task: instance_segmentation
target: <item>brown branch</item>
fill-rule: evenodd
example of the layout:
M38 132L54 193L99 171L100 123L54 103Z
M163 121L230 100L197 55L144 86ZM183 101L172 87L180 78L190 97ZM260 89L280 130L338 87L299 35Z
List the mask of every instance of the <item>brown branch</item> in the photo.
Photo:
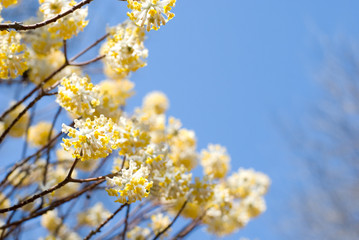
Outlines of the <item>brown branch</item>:
M73 199L78 197L84 193L94 188L98 185L105 181L103 180L101 180L97 182L92 184L93 185L89 185L82 190L71 195L62 199L55 201L48 207L47 208L40 211L34 213L27 217L22 219L15 222L10 223L3 226L0 226L0 229L5 229L10 227L13 226L21 224L24 222L32 219L42 215L49 211L54 209L59 206Z
M101 231L101 228L106 224L119 212L127 205L128 205L127 203L122 205L115 211L115 212L100 225L95 229L97 230L93 230L83 239L85 240L89 240L92 236Z
M76 10L87 4L88 4L94 0L85 0L81 2L80 2L72 7L72 8L49 19L43 21L38 23L28 25L24 25L18 22L6 23L1 23L0 26L0 30L14 29L17 30L31 30L39 28L47 25L51 23L55 22L60 19L72 13Z
M79 160L79 158L76 158L70 169L68 174L66 178L62 181L56 185L46 190L34 195L31 197L11 207L7 208L0 209L0 213L3 213L17 209L30 203L41 197L46 195L62 187L68 183L71 182L71 176L74 169Z
M92 44L76 55L72 58L71 57L70 62L72 62L79 58L81 56L94 47L109 36L109 33L106 33L106 34L97 40Z
M79 63L75 63L71 62L70 65L73 66L83 66L88 65L97 61L100 60L106 56L104 55L100 55L102 56L99 56L90 60L83 62Z
M47 150L46 164L44 170L43 181L43 185L46 185L47 177L48 168L50 160L50 154L51 148L51 144ZM55 125L58 118L61 112L62 108L61 106L60 106L57 111L55 115L52 123L51 126L50 130L48 134L48 142L50 142L53 129L54 129L54 125ZM64 43L65 44L66 40Z
M0 187L1 186L7 181L9 177L17 168L22 166L26 163L31 159L39 154L43 151L45 150L55 141L62 135L62 133L58 133L54 138L52 138L50 142L46 145L33 154L29 156L20 162L15 164L11 169L7 175L5 177L0 183Z
M208 210L207 208L201 215L192 221L181 229L172 239L173 240L181 239L185 237L186 236L197 227L199 226L202 220L205 216Z
M168 226L158 233L156 235L153 239L154 240L158 239L161 235L165 233L175 222L178 218L184 209L187 203L187 199L183 204L179 211L175 217L172 221Z
M81 183L88 182L96 181L104 179L106 179L106 177L112 177L118 174L116 173L112 173L107 175L94 178L80 179L75 179L71 178L70 181L73 182Z
M27 105L18 115L4 131L1 135L0 138L0 144L2 143L6 136L15 125L28 110L35 105L35 103L39 101L44 95L45 94L39 94L36 98Z
M48 82L50 80L57 74L65 68L68 64L67 65L66 63L61 66L49 76L42 82L40 83L32 90L19 101L15 104L10 107L5 111L4 111L0 117L0 120L3 120L5 116L14 110L20 105L24 102L30 97L38 90L42 87L44 83Z
M67 63L69 63L68 57L67 44L67 40L63 40L63 50L65 59L65 63L69 64Z
M126 238L126 234L128 226L128 221L130 209L131 204L130 206L130 203L127 207L126 214L124 222L124 229L122 235L122 240L125 240Z

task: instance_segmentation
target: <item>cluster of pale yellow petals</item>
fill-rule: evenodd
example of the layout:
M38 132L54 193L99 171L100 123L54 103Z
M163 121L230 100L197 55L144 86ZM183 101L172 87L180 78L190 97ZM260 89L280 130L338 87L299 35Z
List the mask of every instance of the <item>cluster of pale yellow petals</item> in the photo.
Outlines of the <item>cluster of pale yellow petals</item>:
M55 130L53 128L52 124L48 122L39 122L39 123L29 128L28 137L27 139L29 143L33 146L37 146L37 147L46 145L49 141L55 134Z
M20 137L24 135L26 131L28 124L30 116L28 112L27 111L11 129L8 134L13 137ZM3 120L3 129L5 129L9 127L12 123L25 108L26 107L22 103L18 106L12 111L8 114L7 114ZM11 106L15 103L11 101L10 106Z
M133 89L134 87L134 83L126 79L122 79L124 80L115 81L111 80L106 80L99 83L100 90L102 93L102 95L107 96L107 95L111 97L110 99L112 100L114 105L119 106L125 106L126 104L126 100L131 97L134 93ZM103 104L107 104L107 100L103 100Z
M99 225L111 215L111 213L105 208L101 202L99 202L95 204L95 205L83 212L80 212L77 216L78 221L77 221L79 225L86 225L90 226L95 227Z
M152 232L156 235L163 230L169 225L171 221L169 217L168 216L161 213L156 214L151 216L151 221L150 226L152 230ZM162 236L162 238L167 237L169 234L171 230L171 228L169 228Z
M151 233L149 229L147 228L143 228L139 226L136 226L129 231L128 231L127 235L126 235L128 239L133 240L147 240Z
M82 239L76 232L72 231L71 230L67 225L63 224L63 223L62 219L58 216L57 210L51 210L53 211L49 211L41 217L41 225L48 231L50 235L49 235L44 239L48 240L65 239L77 240L81 240Z
M168 140L171 150L170 155L170 159L173 161L174 165L178 167L182 165L189 171L196 167L198 159L198 155L196 151L196 137L194 131L182 128L177 131L176 134L171 136Z
M120 80L107 80L101 81L98 85L101 95L101 101L100 99L101 104L96 107L93 115L98 116L102 114L113 119L115 121L119 119L122 113L121 108L125 106L127 99L131 97L134 93L133 91L134 83L126 79Z
M143 166L137 167L137 165L134 161L130 161L128 169L121 170L120 176L116 176L112 178L106 178L108 187L106 190L110 196L116 196L117 200L114 202L127 203L133 203L149 196L150 190L153 185L152 181L148 181L148 176L149 172L147 167Z
M76 119L74 120L75 124L73 128L64 124L63 123L62 130L66 134L71 138L63 139L62 145L66 151L70 151L74 148L75 149L73 155L74 158L80 158L82 161L92 159L96 159L100 158L105 157L111 153L113 149L117 149L118 148L117 144L120 137L119 132L114 129L114 123L112 120L105 117L102 115L99 117L94 117L93 121L89 117L85 120L79 119L81 120Z
M48 30L56 36L65 39L69 39L75 35L76 35L86 27L88 23L86 19L88 12L87 8L81 8L66 16L57 20L55 23L50 24ZM39 0L41 5L40 10L43 14L44 20L52 18L59 14L72 8L77 3L73 0Z
M229 165L230 159L229 154L228 156L226 148L222 147L223 146L210 144L209 143L208 150L202 150L201 155L201 165L203 166L204 172L206 175L210 175L214 178L216 179L220 179L225 177L230 167Z
M251 169L243 169L241 168L235 173L228 177L228 179L226 182L228 188L229 188L232 195L238 198L243 198L247 197L252 194L260 195L264 195L268 189L270 184L270 180L267 175L260 172L257 172Z
M190 190L190 185L192 178L192 174L187 172L184 167L176 168L173 166L171 161L168 161L166 167L159 171L155 171L153 179L154 183L154 195L165 199L166 200L171 200L176 199L187 196Z
M36 55L42 56L46 56L52 53L51 52L51 51L58 50L63 44L63 42L61 38L60 38L55 34L50 32L48 26L44 26L44 27L39 28L29 31L22 33L24 42L28 43L32 50ZM33 21L40 21L38 20L34 20L27 22L30 24L35 22Z
M154 112L154 114L162 114L166 112L168 110L169 106L169 102L167 97L164 93L157 91L153 91L155 92L148 93L143 100L142 109L144 112L148 112L150 113Z
M34 51L30 51L29 70L29 74L28 76L30 81L36 84L42 83L50 74L54 72L62 66L65 62L65 57L62 51L58 50L52 49L45 55L36 54ZM63 78L69 76L74 73L81 76L81 68L74 66L68 66L62 70L46 82L42 85L44 89L51 87L55 85Z
M174 14L169 11L175 6L176 0L138 0L140 1L134 0L128 0L128 6L132 11L131 13L127 13L130 19L136 23L139 27L145 27L147 31L150 31L151 29L158 30L161 25L165 25L168 21L174 17Z
M213 188L215 186L207 176L203 176L205 177L203 179L195 178L195 182L190 185L190 195L189 197L190 201L194 202L200 205L207 202L212 199L212 198L214 194Z
M23 74L28 68L28 62L29 54L26 50L25 45L21 43L21 35L15 31L11 30L9 31L3 30L5 31L0 31L0 78L3 79L15 78Z
M233 174L216 186L214 190L215 194L213 199L207 204L209 208L203 222L207 225L207 230L211 233L221 236L233 233L235 231L243 227L253 218L264 212L266 209L266 205L263 196L267 191L270 181L268 177L262 173L253 171L254 170L239 169L239 172Z
M143 30L129 21L127 21L113 29L110 29L110 35L108 39L101 48L101 54L106 54L106 57L104 59L105 67L105 71L107 68L108 75L112 76L112 78L121 79L126 77L130 72L134 72L146 65L145 59L147 58L148 54L148 50L144 46L143 42L144 38Z
M58 93L56 101L61 106L73 115L78 116L86 117L90 116L95 112L95 108L100 105L100 98L101 94L98 86L94 86L87 77L81 77L74 73L69 77L65 77L61 80L61 84L58 88Z
M150 137L147 131L145 131L145 127L138 123L136 119L128 119L121 117L117 124L115 128L121 135L121 141L118 142L118 147L121 148L119 152L120 155L125 155L129 156L136 155L139 150L145 148L150 142Z

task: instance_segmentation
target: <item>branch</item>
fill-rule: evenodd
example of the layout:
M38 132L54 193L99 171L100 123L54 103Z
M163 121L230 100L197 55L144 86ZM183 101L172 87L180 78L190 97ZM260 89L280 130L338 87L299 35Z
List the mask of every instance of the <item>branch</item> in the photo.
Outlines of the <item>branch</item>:
M92 236L101 231L101 228L106 224L119 212L127 205L128 205L127 203L122 205L115 211L115 212L100 225L98 226L96 230L92 230L84 239L85 240L89 240Z
M87 4L88 4L94 0L82 0L84 1L80 2L74 6L70 9L51 18L38 23L28 25L24 25L18 22L8 23L1 23L0 26L0 30L14 29L17 30L31 30L39 28L47 25L51 23L55 22L61 18L62 18L72 13L76 10Z
M77 157L71 167L67 176L63 181L52 187L46 190L34 195L31 197L11 207L7 208L0 209L0 213L3 213L17 209L34 201L39 198L48 194L62 187L68 183L71 182L71 176L74 169L76 165L79 160Z
M89 190L93 189L94 188L98 185L105 181L103 180L101 180L97 182L92 184L93 185L89 185L82 190L71 195L62 199L58 200L54 202L48 207L38 212L36 212L25 218L21 219L21 220L10 223L3 226L0 226L0 229L5 229L12 226L17 225L18 225L24 222L32 219L42 215L49 211L54 209L59 206L73 199L78 197Z
M127 207L125 219L124 224L124 229L122 235L122 240L125 240L126 238L126 234L128 226L128 221L130 209L131 204L130 206L130 203Z
M183 204L181 208L175 217L169 225L164 229L157 234L153 239L154 240L158 239L161 235L165 233L174 223L180 215L184 209L187 203L187 199Z

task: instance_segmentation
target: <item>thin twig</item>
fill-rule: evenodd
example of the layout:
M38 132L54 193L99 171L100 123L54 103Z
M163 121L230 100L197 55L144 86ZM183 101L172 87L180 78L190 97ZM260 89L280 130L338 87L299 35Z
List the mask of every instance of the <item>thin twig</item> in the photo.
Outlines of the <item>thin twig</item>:
M50 153L51 149L51 145L47 148L47 152L46 163L44 170L43 183L44 187L46 185L47 177L48 168L50 160ZM50 130L48 134L48 142L50 142L52 133L53 130L57 120L61 112L62 108L61 106L60 106L57 111L55 115L52 123L51 126ZM65 44L66 40L64 43Z
M0 182L0 186L2 186L8 179L11 174L18 168L24 165L25 164L34 157L38 156L41 152L45 150L63 134L63 133L59 132L54 138L52 138L50 142L40 149L33 154L27 157L20 162L13 165L11 169L7 174L4 179ZM70 126L71 126L74 124L72 123Z
M84 62L78 63L76 63L70 62L71 67L72 66L83 66L88 65L97 61L100 60L106 56L104 55L100 55L102 56L99 56L90 60Z
M124 229L122 235L122 240L125 240L126 238L126 234L128 225L128 221L130 209L131 204L128 204L127 208L126 213L124 224Z
M187 203L187 199L183 204L179 211L175 217L172 221L168 226L158 233L156 235L153 239L154 240L158 239L161 235L165 233L175 222L180 215L184 209Z
M92 236L101 231L101 228L106 224L119 212L127 205L127 203L122 205L115 211L115 212L100 225L95 229L97 230L93 230L83 239L85 240L89 240Z
M87 4L88 4L94 0L85 0L81 2L80 2L72 7L72 8L49 19L43 21L38 23L28 25L24 25L18 22L6 23L1 23L0 26L0 30L12 29L19 30L30 30L39 28L47 25L51 23L55 22L61 18L72 13L76 10Z
M71 167L67 176L64 180L52 187L37 194L36 194L29 198L11 207L7 208L0 209L0 213L3 213L17 209L30 203L41 197L46 195L62 187L68 183L71 182L71 176L74 169L79 160L77 157Z
M71 195L61 199L53 202L50 206L40 211L36 212L25 218L23 218L20 220L7 224L3 226L0 226L0 229L5 229L15 225L23 224L22 223L42 215L49 211L50 211L63 204L73 199L78 197L84 193L94 188L98 185L105 181L103 180L101 180L97 182L92 184L93 185L89 185L82 190Z
M106 33L105 35L101 37L92 44L90 45L82 51L76 55L72 58L71 58L69 62L73 62L74 61L84 54L97 45L109 36L109 33Z

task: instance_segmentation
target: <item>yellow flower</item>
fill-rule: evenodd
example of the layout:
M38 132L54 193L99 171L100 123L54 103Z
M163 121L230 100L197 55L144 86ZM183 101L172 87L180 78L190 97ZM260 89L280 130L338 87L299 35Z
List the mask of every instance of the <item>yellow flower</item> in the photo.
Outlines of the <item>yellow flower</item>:
M101 48L100 53L107 55L104 59L105 67L105 73L110 77L116 79L121 79L126 77L130 72L134 72L146 65L145 59L147 58L148 54L148 50L144 46L143 42L144 38L143 30L131 22L127 21L113 29L110 29L110 36Z
M149 31L152 29L157 30L159 29L161 25L165 25L168 21L174 17L174 14L169 11L175 6L176 0L128 0L128 6L132 11L131 13L127 13L130 19L138 25L142 27L146 26L146 30Z
M88 12L88 8L81 8L66 16L57 20L57 21L49 25L49 31L59 37L65 39L69 39L75 35L76 35L86 27L88 23L86 19ZM76 2L68 0L39 0L40 4L41 2L40 10L43 14L45 20L52 18L61 13L71 9Z
M169 106L169 102L168 99L164 93L158 91L154 91L146 95L143 101L143 111L146 112L153 112L156 114L160 114L164 113L168 110Z
M24 135L26 131L29 119L29 114L27 111L20 119L12 128L9 133L10 136L15 137L20 137ZM5 129L9 127L10 125L25 108L26 107L22 104L21 104L18 106L12 111L4 118L4 127ZM12 102L10 106L14 104Z
M214 177L212 178L220 179L225 177L229 169L229 166L230 158L225 148L219 145L214 145L210 144L208 147L208 150L202 150L201 155L201 163L204 169L204 173L207 175L211 175Z
M55 130L54 129L50 129L52 128L52 124L48 122L40 122L36 125L32 126L29 128L28 139L29 143L34 146L41 146L46 145L49 141L55 134ZM50 135L50 139L49 137Z
M0 78L4 79L15 78L23 74L28 68L28 63L27 63L29 55L24 44L21 44L21 35L15 31L9 31L3 30L5 31L0 31Z

